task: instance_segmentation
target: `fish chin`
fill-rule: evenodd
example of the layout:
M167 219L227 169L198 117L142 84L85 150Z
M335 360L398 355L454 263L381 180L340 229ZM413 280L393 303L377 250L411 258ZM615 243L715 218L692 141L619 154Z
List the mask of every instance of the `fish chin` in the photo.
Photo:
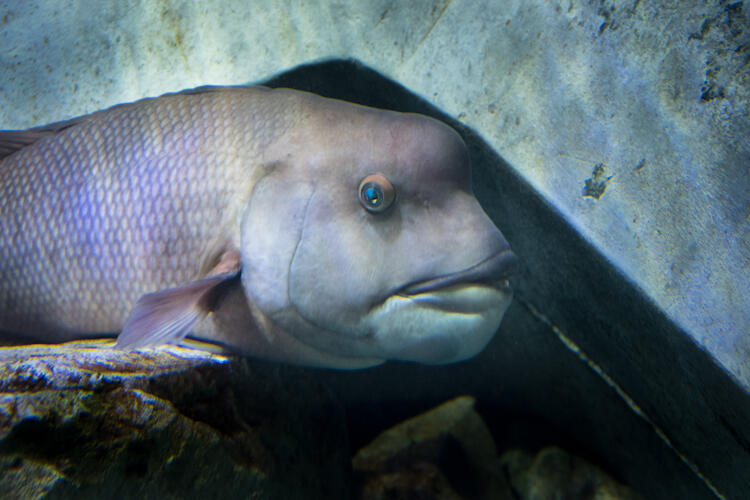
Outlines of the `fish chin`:
M493 337L512 299L512 292L507 283L495 286L484 284L470 283L450 286L417 294L394 294L363 318L362 327L373 333L373 340L385 358L433 364L445 364L465 360L479 353Z

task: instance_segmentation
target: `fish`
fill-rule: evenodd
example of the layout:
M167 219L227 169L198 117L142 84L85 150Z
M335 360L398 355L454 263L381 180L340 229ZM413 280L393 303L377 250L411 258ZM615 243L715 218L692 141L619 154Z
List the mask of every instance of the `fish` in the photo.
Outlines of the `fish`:
M199 88L126 103L74 119L24 131L0 131L0 330L24 339L52 343L105 335L117 335L115 348L128 351L195 339L248 356L293 364L342 369L363 368L394 360L440 365L461 361L478 354L494 336L514 295L509 280L517 259L506 240L473 194L468 150L459 133L441 121L422 115L377 109L297 90L238 86Z

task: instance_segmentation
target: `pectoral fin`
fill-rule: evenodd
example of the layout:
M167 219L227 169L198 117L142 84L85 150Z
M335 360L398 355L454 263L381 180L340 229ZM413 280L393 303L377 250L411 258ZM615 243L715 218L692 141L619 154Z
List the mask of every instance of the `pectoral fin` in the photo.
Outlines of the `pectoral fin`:
M180 286L143 295L136 304L117 339L115 348L126 350L180 342L192 330L195 325L213 309L225 284L239 276L240 268L240 259L239 252L231 251L225 253L206 278L184 284Z

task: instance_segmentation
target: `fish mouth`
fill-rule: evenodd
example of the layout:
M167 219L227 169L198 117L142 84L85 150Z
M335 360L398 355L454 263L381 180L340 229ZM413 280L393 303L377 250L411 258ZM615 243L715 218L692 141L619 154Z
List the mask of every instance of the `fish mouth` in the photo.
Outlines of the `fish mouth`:
M379 357L435 364L451 363L467 359L481 351L494 336L512 299L513 293L508 280L513 272L517 257L506 247L471 266L459 271L409 283L402 287L362 318L361 330L369 333Z
M508 280L514 272L518 258L511 250L506 248L492 255L472 266L460 271L408 284L397 291L395 295L404 296L412 296L438 292L464 285L468 286L475 285L492 287L502 292L511 293L511 288Z

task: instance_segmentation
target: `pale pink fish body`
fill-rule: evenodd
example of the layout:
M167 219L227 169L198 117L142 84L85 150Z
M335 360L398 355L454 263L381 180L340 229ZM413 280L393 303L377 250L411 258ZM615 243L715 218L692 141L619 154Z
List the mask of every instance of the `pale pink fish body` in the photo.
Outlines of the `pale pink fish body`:
M104 333L119 333L118 347L137 348L179 341L187 334L260 357L302 364L347 368L369 366L390 358L435 363L459 361L478 353L493 336L513 295L506 280L514 257L501 233L484 213L472 193L468 155L460 137L448 126L427 117L373 109L287 89L216 87L195 90L122 105L67 122L25 132L0 132L0 330L31 340L57 342Z
M77 125L45 138L4 159L0 171L0 197L3 215L0 220L0 327L13 331L28 331L62 340L77 336L81 332L118 332L136 300L146 292L179 285L198 278L210 243L225 237L239 245L239 226L227 228L227 221L235 218L252 186L253 171L262 161L264 149L284 131L286 119L272 99L261 99L262 89L235 89L216 92L167 96L107 110ZM276 117L272 120L253 120L256 114Z

